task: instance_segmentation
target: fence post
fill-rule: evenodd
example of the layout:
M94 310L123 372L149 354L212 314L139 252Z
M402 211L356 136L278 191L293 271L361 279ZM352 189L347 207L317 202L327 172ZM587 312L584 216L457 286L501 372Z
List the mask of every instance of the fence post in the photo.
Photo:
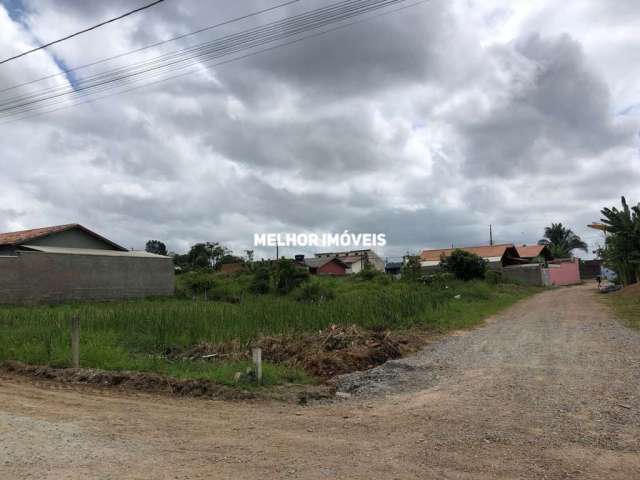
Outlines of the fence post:
M252 351L253 363L254 361L256 378L258 383L262 383L262 361L261 348L253 348Z
M78 315L74 315L71 319L71 339L72 361L72 365L75 369L80 367L80 319Z

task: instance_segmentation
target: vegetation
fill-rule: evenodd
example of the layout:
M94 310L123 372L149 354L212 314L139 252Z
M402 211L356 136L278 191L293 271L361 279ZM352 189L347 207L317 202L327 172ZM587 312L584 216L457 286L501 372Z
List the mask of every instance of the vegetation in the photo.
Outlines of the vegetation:
M86 367L114 370L134 370L156 372L184 378L206 378L229 384L234 384L233 374L247 366L241 362L176 360L169 352L183 351L204 343L218 346L233 345L236 350L248 349L250 342L268 335L302 335L321 330L333 325L353 325L372 330L395 330L416 329L440 332L469 326L537 289L505 284L491 285L483 281L462 282L454 280L438 286L395 281L381 275L367 281L360 278L313 278L294 287L288 295L279 290L292 284L284 279L284 266L270 293L257 295L252 292L263 271L230 275L195 272L178 276L178 289L187 298L71 304L29 307L0 307L0 361L10 360L64 367L70 364L69 320L74 314L81 318L81 364ZM299 382L310 381L303 371L287 366L266 364L265 369L267 383ZM192 295L206 288L209 293L206 302L203 295Z
M445 272L453 274L457 279L465 281L484 278L487 266L485 260L479 256L470 252L460 249L456 249L448 256L442 256L440 263L440 268Z
M554 258L569 258L573 256L573 250L579 249L588 252L588 245L577 235L571 229L563 227L562 223L552 223L550 227L545 227L544 237L537 243L540 245L546 245L549 249Z
M401 272L401 277L404 281L415 282L419 281L423 276L423 274L419 255L407 255L406 260L402 267Z
M621 211L615 207L602 209L602 221L605 225L607 234L604 248L599 250L599 254L607 266L614 270L618 275L619 280L625 285L636 283L638 279L640 263L640 205L629 207L624 197L621 198L622 207Z
M166 246L164 243L158 240L149 240L146 244L145 251L151 253L159 255L167 256L168 254Z
M638 285L634 285L616 293L604 296L604 300L610 303L618 317L622 319L632 328L640 329L640 295L637 289ZM629 289L632 289L636 291L630 291Z

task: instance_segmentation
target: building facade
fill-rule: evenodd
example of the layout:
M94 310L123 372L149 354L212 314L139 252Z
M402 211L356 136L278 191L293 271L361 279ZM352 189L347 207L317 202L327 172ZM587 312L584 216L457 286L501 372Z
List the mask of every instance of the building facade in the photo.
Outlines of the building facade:
M104 300L173 295L175 283L172 258L143 252L130 251L78 224L70 224L52 227L0 234L0 303L11 304L51 303L82 300Z

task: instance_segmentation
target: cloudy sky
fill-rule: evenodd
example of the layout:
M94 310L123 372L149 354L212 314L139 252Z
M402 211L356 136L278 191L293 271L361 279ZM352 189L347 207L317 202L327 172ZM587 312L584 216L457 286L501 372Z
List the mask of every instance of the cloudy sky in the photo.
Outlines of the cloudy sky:
M0 119L0 232L77 221L128 247L143 248L146 239L163 239L171 250L183 251L197 241L220 241L238 252L252 247L254 232L386 232L389 244L380 252L390 257L427 247L488 243L488 224L492 224L496 241L527 243L536 241L549 222L567 223L594 247L600 237L584 225L598 219L601 207L617 204L622 193L633 203L640 200L639 130L640 123L640 1L567 0L563 1L434 0L221 66L200 65L196 73L45 115ZM282 2L277 0L232 2L226 1L166 0L158 6L40 52L0 65L0 90L135 49ZM90 2L79 0L0 0L0 57L6 58L150 2L129 0ZM302 0L281 9L88 69L93 73L138 61L324 5L328 1ZM64 86L89 72L84 71L47 80ZM0 101L38 87L33 84L0 93Z

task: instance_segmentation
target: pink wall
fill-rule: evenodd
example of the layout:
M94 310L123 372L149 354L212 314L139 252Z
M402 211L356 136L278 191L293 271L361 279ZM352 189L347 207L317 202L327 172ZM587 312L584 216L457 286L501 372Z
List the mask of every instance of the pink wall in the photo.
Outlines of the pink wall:
M543 269L543 274L549 285L561 286L562 285L571 285L580 283L581 281L579 269L579 262L575 260L556 264L550 263L548 268Z

